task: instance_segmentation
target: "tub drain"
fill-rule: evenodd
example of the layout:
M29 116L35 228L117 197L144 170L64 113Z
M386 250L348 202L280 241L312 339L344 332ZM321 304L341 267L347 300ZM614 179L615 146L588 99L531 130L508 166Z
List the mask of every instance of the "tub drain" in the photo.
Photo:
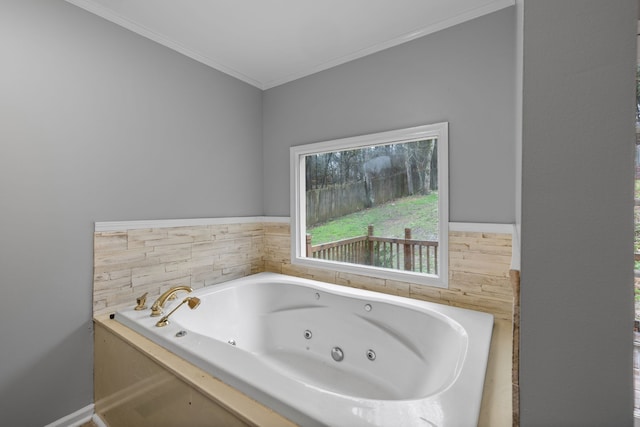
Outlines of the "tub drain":
M234 339L230 339L229 341L228 339L228 344L235 346L236 345L236 341Z

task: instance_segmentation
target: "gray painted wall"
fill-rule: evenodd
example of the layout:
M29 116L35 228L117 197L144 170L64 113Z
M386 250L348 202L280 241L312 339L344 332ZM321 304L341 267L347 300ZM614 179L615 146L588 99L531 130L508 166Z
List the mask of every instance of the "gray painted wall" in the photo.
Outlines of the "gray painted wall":
M445 121L450 121L450 220L455 221L514 223L515 143L515 16L513 7L492 14L266 91L264 97L264 207L266 215L289 215L289 147L294 145Z
M289 215L288 148L292 145L447 120L451 123L451 221L513 222L516 211L515 142L516 27L514 9L508 9L270 90L264 93L106 22L60 0L3 0L0 11L0 280L5 295L0 300L0 410L3 423L16 426L43 426L92 402L91 274L93 221L249 215ZM633 80L636 1L526 0L524 39L524 113L522 135L522 425L631 425L632 219ZM243 175L235 175L239 161L245 166Z
M262 215L261 91L145 39L60 0L3 0L0 6L0 282L4 294L0 299L0 424L10 426L42 426L92 403L92 352L91 317L93 221Z
M524 94L516 93L516 16L511 8L267 91L264 98L265 214L280 215L288 213L288 148L293 145L449 119L451 126L451 221L514 222L516 212L522 212L522 294L521 405L523 426L606 425L632 425L631 331L633 316L632 273L633 71L635 67L635 0L610 2L577 0L559 2L550 0L541 2L525 1L524 42ZM516 141L516 99L523 99L522 162L522 189L515 189Z
M632 388L633 261L633 164L635 141L633 123L636 16L637 0L591 1L524 0L524 46L522 158L521 347L521 426L632 426L633 393Z

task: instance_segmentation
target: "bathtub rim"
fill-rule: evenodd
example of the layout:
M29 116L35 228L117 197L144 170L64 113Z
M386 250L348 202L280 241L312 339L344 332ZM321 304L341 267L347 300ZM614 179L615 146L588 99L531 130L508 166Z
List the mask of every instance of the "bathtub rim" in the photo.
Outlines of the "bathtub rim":
M93 317L94 328L101 326L149 359L217 404L221 406L251 426L262 427L297 427L298 425L281 414L229 385L192 363L125 325L112 318L110 314L102 314ZM99 407L96 407L96 413L99 413Z
M490 322L488 341L482 343L480 349L476 348L476 344L470 342L468 351L479 351L482 357L475 361L484 367L482 371L482 380L479 384L479 391L474 387L474 393L479 393L480 398L472 404L465 406L465 412L475 414L475 420L479 419L480 409L482 405L483 391L488 364L489 350L491 346L491 337L495 319L491 314L463 308L448 306L443 304L385 294L378 292L348 287L310 279L276 273L263 272L196 290L203 293L214 292L228 286L233 286L241 281L253 281L257 280L287 282L297 284L305 283L315 288L319 286L335 294L373 301L391 302L404 306L420 309L427 307L429 311L439 313L447 317L451 313L456 314L462 312L473 313L472 318L483 319L483 323ZM465 374L465 381L455 381L451 386L437 394L438 398L460 392L465 393L467 385L467 378ZM479 326L473 322L469 323L468 318L464 328L468 330L474 330ZM263 405L268 405L281 413L284 412L276 405L272 405L270 401L266 401ZM460 373L469 371L473 366L465 365ZM396 403L419 401L415 400L389 401ZM346 400L365 401L368 399L350 399L346 396ZM471 376L477 379L478 373L472 371ZM297 418L285 411L285 413L293 419ZM185 357L179 351L180 356ZM207 374L213 376L217 374ZM223 383L226 378L222 378ZM340 398L345 398L342 394Z

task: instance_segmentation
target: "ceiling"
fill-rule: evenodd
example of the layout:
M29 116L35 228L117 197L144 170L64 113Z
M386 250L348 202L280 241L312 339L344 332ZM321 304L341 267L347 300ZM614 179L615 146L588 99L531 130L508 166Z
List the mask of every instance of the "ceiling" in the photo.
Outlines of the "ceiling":
M516 0L65 0L216 69L262 89L267 89L411 40L514 4Z

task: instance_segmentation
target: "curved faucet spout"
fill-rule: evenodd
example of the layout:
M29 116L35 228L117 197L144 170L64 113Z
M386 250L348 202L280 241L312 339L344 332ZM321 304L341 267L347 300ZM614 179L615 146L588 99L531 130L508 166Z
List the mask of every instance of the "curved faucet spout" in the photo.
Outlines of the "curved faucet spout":
M162 294L154 303L151 308L152 312L151 311L151 316L155 317L161 315L165 304L168 299L175 294L180 291L185 291L189 293L193 291L192 287L186 286L176 286L169 289Z

